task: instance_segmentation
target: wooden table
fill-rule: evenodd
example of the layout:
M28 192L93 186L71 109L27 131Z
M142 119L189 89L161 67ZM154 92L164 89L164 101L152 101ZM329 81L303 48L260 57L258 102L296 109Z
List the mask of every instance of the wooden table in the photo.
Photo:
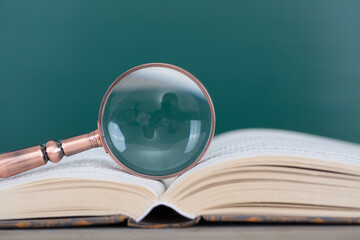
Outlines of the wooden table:
M214 225L196 226L188 228L176 229L142 229L110 226L106 227L49 229L6 230L0 230L0 240L22 239L37 240L60 239L58 240L83 239L89 240L96 239L104 240L113 239L142 239L146 240L179 239L183 240L188 239L204 240L215 239L219 240L230 239L247 239L245 240L258 239L264 240L269 239L303 239L326 240L339 239L343 240L350 239L360 239L360 226L354 225L288 225L272 225L240 224Z

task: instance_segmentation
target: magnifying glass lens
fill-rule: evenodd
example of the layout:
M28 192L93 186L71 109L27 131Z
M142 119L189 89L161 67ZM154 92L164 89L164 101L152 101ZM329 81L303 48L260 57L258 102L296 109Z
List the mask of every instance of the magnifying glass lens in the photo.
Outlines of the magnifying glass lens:
M159 176L170 175L181 171L193 163L201 154L206 146L211 134L212 125L211 106L204 92L197 82L184 73L167 67L146 67L132 72L121 79L113 88L109 94L103 109L102 118L100 125L103 129L104 139L108 149L123 165L135 172L151 176Z

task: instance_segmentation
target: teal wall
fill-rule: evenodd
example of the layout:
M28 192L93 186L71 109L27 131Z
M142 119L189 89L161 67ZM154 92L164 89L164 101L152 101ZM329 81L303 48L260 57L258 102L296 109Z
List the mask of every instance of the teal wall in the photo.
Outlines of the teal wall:
M239 128L258 127L281 128L313 133L353 141L360 143L360 1L333 1L251 0L245 1L211 0L91 1L66 1L34 0L30 1L0 0L0 152L8 151L39 144L51 139L61 139L88 132L96 128L98 109L104 93L113 80L126 70L137 65L150 62L166 62L185 68L199 78L208 89L213 99L217 115L217 133Z

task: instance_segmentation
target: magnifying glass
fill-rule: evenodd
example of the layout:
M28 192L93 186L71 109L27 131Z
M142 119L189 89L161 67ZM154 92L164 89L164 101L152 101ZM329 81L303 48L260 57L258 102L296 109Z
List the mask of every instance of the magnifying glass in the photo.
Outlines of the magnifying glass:
M161 63L150 63L135 67L125 72L114 81L105 94L100 107L98 122L98 129L89 133L59 141L49 141L45 144L11 152L0 154L0 177L5 178L44 165L48 161L59 162L63 156L69 156L93 148L102 146L115 162L128 172L138 176L154 179L163 179L179 175L194 166L201 158L207 149L213 137L215 128L215 114L212 101L207 91L197 78L182 68L173 65Z

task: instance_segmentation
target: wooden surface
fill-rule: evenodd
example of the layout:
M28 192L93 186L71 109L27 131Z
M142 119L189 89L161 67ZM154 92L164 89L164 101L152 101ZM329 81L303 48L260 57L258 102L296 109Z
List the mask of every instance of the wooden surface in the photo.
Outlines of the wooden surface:
M12 240L13 239L45 240L52 239L65 239L69 240L74 239L85 239L89 240L96 239L106 240L111 239L144 239L148 240L177 239L195 239L199 240L206 239L206 240L213 239L221 240L226 239L244 239L248 240L255 239L277 239L307 239L326 240L339 239L343 240L350 239L359 239L360 233L360 226L356 225L345 226L333 225L255 225L248 224L244 225L236 224L234 225L219 225L197 226L188 228L174 229L143 229L109 226L111 227L83 228L49 229L5 230L0 230L0 239Z

